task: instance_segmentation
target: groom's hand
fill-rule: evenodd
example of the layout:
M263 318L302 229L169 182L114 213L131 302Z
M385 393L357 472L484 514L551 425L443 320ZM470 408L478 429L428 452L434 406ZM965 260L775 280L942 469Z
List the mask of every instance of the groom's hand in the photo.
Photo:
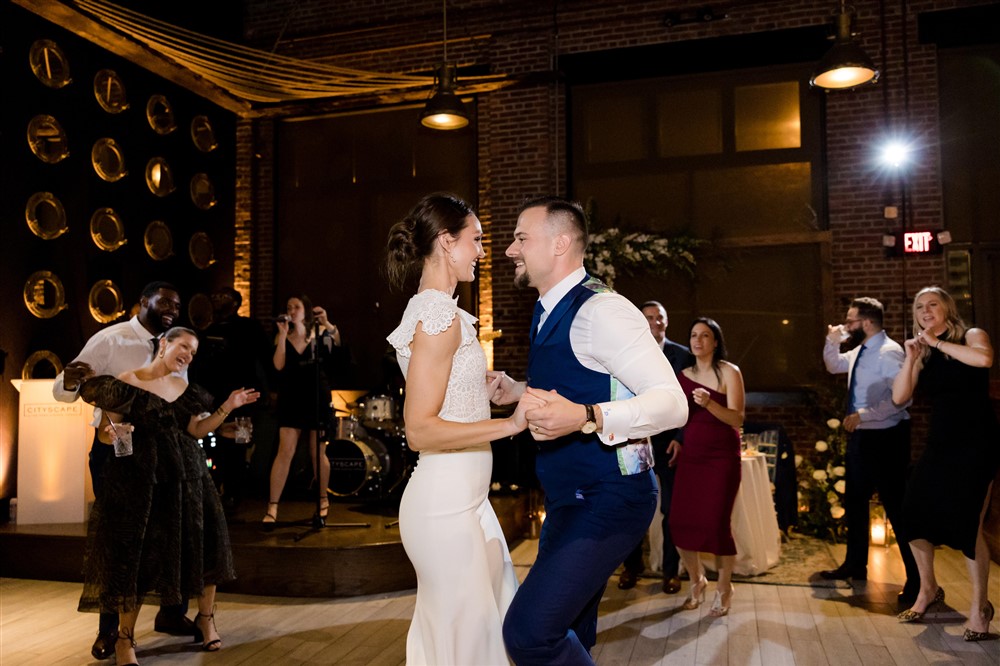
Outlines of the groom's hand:
M525 390L526 382L517 382L501 371L488 371L486 372L487 391L490 401L498 405L504 405L518 402Z
M548 391L526 387L526 393L539 400L542 404L526 412L530 432L535 441L547 441L578 431L586 420L586 409L584 405L572 402L560 395L554 390Z

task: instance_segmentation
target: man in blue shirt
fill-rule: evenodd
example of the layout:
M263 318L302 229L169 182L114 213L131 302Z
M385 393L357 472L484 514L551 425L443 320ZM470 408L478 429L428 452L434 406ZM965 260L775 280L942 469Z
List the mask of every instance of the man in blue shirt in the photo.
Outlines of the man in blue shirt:
M897 541L908 578L898 600L901 607L911 606L919 589L919 575L905 535L900 533L902 504L910 458L910 421L905 405L897 406L892 401L892 384L902 365L904 354L902 347L887 336L883 329L883 306L877 299L863 297L854 299L850 304L844 324L829 326L823 352L825 366L831 374L848 373L848 404L842 424L847 432L845 508L848 534L845 561L836 569L819 573L824 579L867 580L869 520L869 501L876 490L896 533ZM854 348L840 352L841 342L850 342Z

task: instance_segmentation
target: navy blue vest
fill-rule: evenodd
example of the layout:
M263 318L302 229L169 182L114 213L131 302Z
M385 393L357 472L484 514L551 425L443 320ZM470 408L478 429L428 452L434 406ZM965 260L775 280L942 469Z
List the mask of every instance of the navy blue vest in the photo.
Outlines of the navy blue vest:
M530 348L526 382L533 388L555 391L575 403L592 404L610 401L613 380L610 374L588 369L579 362L573 352L570 340L570 327L580 307L595 294L610 291L602 282L588 277L563 297L547 317ZM616 448L602 444L596 434L587 435L577 432L552 441L540 442L536 462L536 474L546 494L547 503L560 503L572 501L577 489L584 488L609 475L620 475Z

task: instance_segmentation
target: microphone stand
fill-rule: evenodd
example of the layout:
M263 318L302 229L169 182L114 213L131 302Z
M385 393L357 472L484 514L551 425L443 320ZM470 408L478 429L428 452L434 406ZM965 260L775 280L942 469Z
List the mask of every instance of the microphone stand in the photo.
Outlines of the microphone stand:
M320 513L322 501L328 494L328 490L321 481L321 455L325 455L322 445L328 436L328 421L323 418L321 368L320 322L314 318L310 347L311 351L310 358L307 362L313 365L314 424L316 428L315 441L315 470L317 491L315 501L316 505L310 528L294 537L294 542L298 542L308 536L326 528L371 528L371 523L362 522L354 523L327 523L325 518Z

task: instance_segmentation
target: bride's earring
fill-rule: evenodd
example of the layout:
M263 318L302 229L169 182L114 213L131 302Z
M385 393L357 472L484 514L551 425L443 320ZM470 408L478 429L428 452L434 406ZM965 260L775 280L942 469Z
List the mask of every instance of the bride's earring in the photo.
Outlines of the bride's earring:
M456 260L454 256L451 252L449 252L449 256L453 264L454 262L455 264Z
M163 358L165 354L165 349L161 348L159 354L157 355L161 358Z

